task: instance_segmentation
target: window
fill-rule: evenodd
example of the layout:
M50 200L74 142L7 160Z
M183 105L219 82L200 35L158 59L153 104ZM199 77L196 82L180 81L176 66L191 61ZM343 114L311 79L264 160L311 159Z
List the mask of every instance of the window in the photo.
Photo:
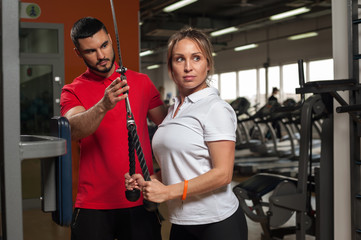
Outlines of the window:
M237 98L236 89L236 72L229 72L227 73L220 74L220 95L222 99L231 101Z
M295 89L300 87L299 82L298 64L287 64L289 65L285 65L282 67L283 85L283 92L284 100L291 98L295 100L295 101L299 101L300 99L300 95L296 94L296 90Z
M267 92L269 97L272 93L273 86L274 87L278 87L276 88L280 89L280 68L279 66L275 66L273 67L269 67L268 72L268 90Z
M268 70L268 87L267 94L268 98L270 96L272 92L272 88L275 87L280 88L280 68L279 66L275 66L273 67L269 67ZM259 92L260 90L260 97L259 101L261 107L262 106L266 104L266 73L265 68L261 68L260 70L259 68L260 87Z
M232 101L238 97L246 97L252 105L259 103L259 107L266 105L266 93L268 97L271 95L273 86L279 88L281 93L277 100L281 103L287 99L291 98L298 102L300 99L300 94L296 94L296 88L299 88L299 80L298 63L279 66L273 66L268 68L268 88L266 92L266 75L265 68L243 70L238 72L230 72L212 75L210 85L218 89L219 89L221 98L227 101ZM307 64L304 62L304 75L307 81L332 80L334 72L333 67L333 59L327 59L325 60L312 61Z
M328 59L326 60L310 61L309 64L309 81L313 81L330 80L334 79L333 63L333 59Z
M253 106L257 101L257 70L255 69L250 70L239 71L238 73L239 89L238 88L239 97L245 97Z
M259 72L259 97L258 102L260 107L264 105L266 103L265 99L266 91L266 87L265 78L266 80L265 72L265 68L262 68L258 70Z
M210 77L209 85L217 89L219 89L219 78L218 74L215 74Z
M59 52L58 41L58 29L48 29L26 28L20 28L19 32L20 50L21 53L43 53L54 54Z

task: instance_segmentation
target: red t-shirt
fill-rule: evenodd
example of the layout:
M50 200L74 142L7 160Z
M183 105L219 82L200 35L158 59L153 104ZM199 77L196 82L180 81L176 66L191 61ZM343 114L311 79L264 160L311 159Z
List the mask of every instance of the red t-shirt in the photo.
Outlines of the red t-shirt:
M99 209L110 209L125 208L142 205L142 198L135 202L128 201L125 197L125 187L124 174L129 171L128 138L128 133L126 119L126 110L125 101L120 101L115 108L107 112L98 129L91 135L79 141L80 145L79 183L75 206L80 208ZM144 155L150 174L153 174L152 157L147 121L147 114L149 110L163 104L159 93L147 75L128 70L126 74L128 85L130 86L129 95L129 100L136 125L139 138ZM64 86L62 90L61 99L61 114L64 115L67 111L76 106L83 106L86 110L95 105L103 96L106 87L120 75L115 72L108 78L104 78L94 74L88 70L78 77L70 84ZM136 173L141 173L141 169L136 155Z

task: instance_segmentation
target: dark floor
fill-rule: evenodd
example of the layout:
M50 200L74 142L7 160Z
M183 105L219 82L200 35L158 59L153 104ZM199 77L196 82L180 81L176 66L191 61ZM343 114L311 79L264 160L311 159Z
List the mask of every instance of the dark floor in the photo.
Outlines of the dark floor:
M67 227L61 227L55 224L51 219L51 213L44 213L39 209L29 209L24 211L23 217L24 227L23 226L24 234L24 240L66 240L70 239L70 229ZM162 223L162 232L163 240L169 239L169 232L171 224L167 220L167 209L165 204L160 204L160 213L164 216L166 220ZM249 240L261 240L260 235L262 231L260 225L251 221L247 219L248 223L249 235ZM245 177L239 176L235 173L232 184L236 184L245 179ZM297 238L293 235L283 238L286 240L296 239ZM313 237L307 236L307 240L316 239ZM294 218L289 221L294 223Z
M52 221L50 213L45 213L40 210L40 201L35 199L34 196L40 195L40 180L39 176L40 166L40 162L36 161L30 161L23 165L22 171L23 179L23 196L35 201L24 201L23 222L23 226L24 240L70 240L70 229L67 227L62 227L57 225ZM162 224L162 232L163 240L169 239L169 232L171 224L167 220L167 208L164 203L159 205L159 209L165 220ZM248 240L260 240L262 230L259 224L247 219L248 223L249 235ZM232 183L233 186L248 178L250 176L242 176L239 172L235 171ZM286 240L296 239L297 238L293 235L283 238ZM294 217L290 219L290 224L294 223ZM315 239L316 238L307 236L307 240Z

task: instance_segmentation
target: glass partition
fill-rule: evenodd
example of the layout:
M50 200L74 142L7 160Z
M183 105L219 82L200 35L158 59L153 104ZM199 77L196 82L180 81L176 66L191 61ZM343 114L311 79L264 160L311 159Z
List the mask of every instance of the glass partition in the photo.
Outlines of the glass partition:
M58 29L50 29L30 28L21 28L20 31L19 42L20 40L20 53L27 53L48 54L55 54L59 53L58 33Z
M20 67L20 84L21 124L21 134L24 135L48 135L50 131L49 119L53 116L53 74L52 65L38 65L22 64Z

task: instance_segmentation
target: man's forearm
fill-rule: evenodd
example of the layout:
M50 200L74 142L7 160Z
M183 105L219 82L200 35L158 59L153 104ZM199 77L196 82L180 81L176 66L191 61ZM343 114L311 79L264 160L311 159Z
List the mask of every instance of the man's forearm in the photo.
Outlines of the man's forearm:
M91 108L85 111L80 112L75 114L68 118L71 126L71 132L72 140L79 140L88 136L92 134L96 131L104 117L106 113L106 112L98 103Z
M129 90L129 87L126 80L122 81L118 77L105 89L104 96L99 102L89 109L87 111L83 106L78 106L71 109L64 115L69 121L71 126L71 130L72 140L79 140L92 134L96 131L104 117L107 112L115 107L117 103L123 100L128 96L126 92Z

